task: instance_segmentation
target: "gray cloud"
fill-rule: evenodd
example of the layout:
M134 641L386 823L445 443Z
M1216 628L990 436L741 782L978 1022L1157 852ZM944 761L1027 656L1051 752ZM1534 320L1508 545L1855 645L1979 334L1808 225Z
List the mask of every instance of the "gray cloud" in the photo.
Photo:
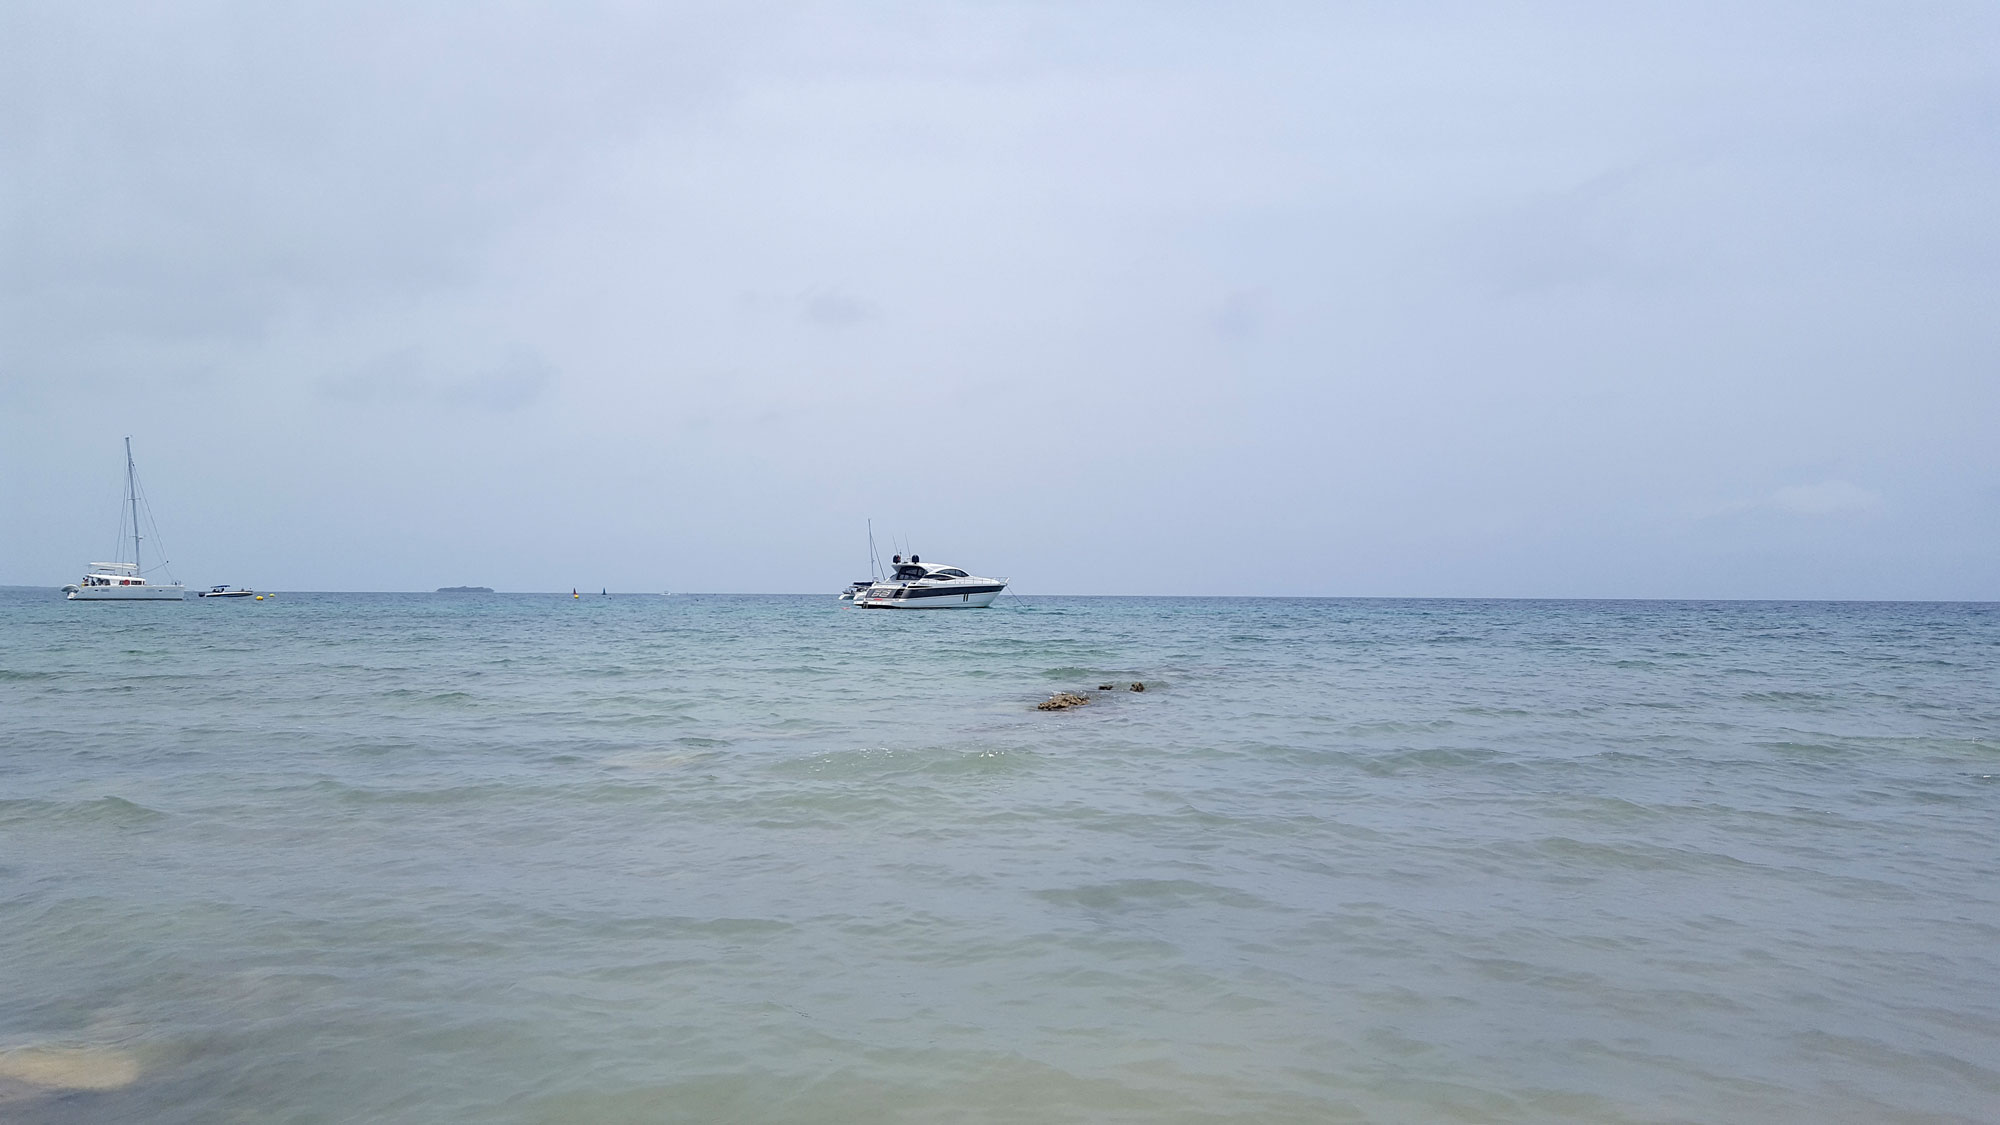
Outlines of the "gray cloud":
M484 410L505 411L521 409L540 400L553 384L555 372L552 366L538 356L523 353L513 356L494 367L445 385L441 390L441 396L447 402Z
M1213 317L1214 329L1219 336L1228 341L1238 342L1250 339L1260 332L1266 311L1269 296L1261 287L1233 291L1221 301Z
M1840 480L1830 480L1811 484L1785 486L1774 491L1767 502L1778 510L1807 515L1824 515L1877 510L1883 505L1881 493Z
M783 295L752 291L739 294L736 303L743 314L752 321L768 327L788 321L815 328L837 330L845 329L882 318L882 309L876 302L835 287L813 286L793 294Z
M421 349L405 348L378 356L356 368L322 376L315 384L319 394L333 401L350 404L367 404L404 401L427 396L431 389L429 377L424 370Z
M1635 245L1634 229L1640 222L1633 188L1644 172L1636 169L1613 169L1566 190L1542 194L1477 223L1466 239L1475 267L1498 296L1506 297L1554 287L1585 285L1644 271L1647 264Z
M531 351L518 351L484 367L458 373L437 371L427 360L421 348L404 348L379 356L351 370L329 373L315 382L319 396L345 405L411 407L438 404L458 409L501 412L520 409L542 398L552 387L557 373L551 364Z
M814 292L803 299L801 314L806 321L826 327L844 328L877 318L880 314L878 309L870 302L836 291L823 290Z

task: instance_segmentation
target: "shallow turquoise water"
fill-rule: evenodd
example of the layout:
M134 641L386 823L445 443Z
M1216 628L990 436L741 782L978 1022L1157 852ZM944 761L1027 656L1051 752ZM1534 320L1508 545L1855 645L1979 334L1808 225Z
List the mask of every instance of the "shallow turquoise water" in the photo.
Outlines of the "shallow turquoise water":
M857 612L823 598L294 595L252 604L71 605L51 591L8 589L0 605L0 1120L91 1121L1989 1121L2000 1112L2000 606L1038 598L969 613ZM51 1046L129 1061L137 1075L84 1090L9 1075L6 1059ZM1033 710L1050 691L1145 680L1071 714Z

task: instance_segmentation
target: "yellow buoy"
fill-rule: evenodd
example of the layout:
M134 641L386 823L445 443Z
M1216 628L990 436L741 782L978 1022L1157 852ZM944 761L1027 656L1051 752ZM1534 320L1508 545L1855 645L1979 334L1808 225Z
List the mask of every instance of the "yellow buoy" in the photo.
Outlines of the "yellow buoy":
M255 595L255 600L264 600L264 595Z

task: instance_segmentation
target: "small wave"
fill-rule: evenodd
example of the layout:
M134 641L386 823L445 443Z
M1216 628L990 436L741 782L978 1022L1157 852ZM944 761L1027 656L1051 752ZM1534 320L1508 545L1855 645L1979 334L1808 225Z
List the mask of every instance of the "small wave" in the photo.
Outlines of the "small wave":
M1814 692L1777 690L1745 693L1739 697L1745 701L1779 703L1807 703L1820 704L1837 702L1834 696Z
M1378 721L1347 724L1340 729L1342 734L1352 737L1366 737L1389 734L1426 733L1450 729L1458 725L1455 721L1447 719L1412 721Z
M1775 753L1789 755L1808 755L1816 757L1840 755L1854 755L1860 752L1856 748L1825 743L1784 740L1785 741L1765 741L1753 743L1758 748Z
M1364 772L1378 776L1393 776L1411 769L1459 769L1471 767L1496 768L1512 768L1518 766L1511 756L1500 751L1472 748L1429 747L1408 749L1360 758L1358 764Z
M943 776L988 774L1014 771L1030 767L1037 757L1031 752L994 747L963 749L938 747L908 748L873 747L824 753L788 760L775 767L777 772L825 777L884 777L902 774Z
M115 796L107 796L88 800L61 800L26 798L0 800L0 822L11 820L46 820L107 825L117 827L134 827L156 823L167 818L168 814Z
M1075 666L1063 666L1044 670L1039 674L1046 680L1069 680L1111 678L1127 674L1103 669Z
M0 1078L51 1091L103 1091L121 1089L134 1083L141 1074L136 1057L129 1051L113 1047L74 1045L46 1045L0 1050Z
M405 688L399 688L383 693L386 698L398 700L411 700L420 702L453 705L469 704L477 701L477 697L471 693L460 691L436 692Z
M343 802L353 804L397 804L440 805L473 802L510 792L510 786L492 783L467 785L393 789L357 786L330 779L321 779L313 787L332 792Z
M1560 863L1615 870L1651 871L1664 870L1710 870L1718 868L1744 870L1758 866L1728 855L1705 850L1633 843L1605 843L1558 836L1543 839L1532 846L1543 857L1553 859Z
M636 771L671 771L708 760L712 755L699 752L659 750L632 750L611 755L601 760L605 766Z
M1602 796L1581 796L1563 804L1551 806L1547 813L1551 818L1622 824L1659 819L1663 813L1658 809L1616 797Z
M1130 879L1113 882L1037 891L1037 897L1055 904L1080 907L1094 912L1121 913L1130 911L1200 905L1217 905L1251 909L1273 909L1272 904L1254 895L1223 886L1186 879Z

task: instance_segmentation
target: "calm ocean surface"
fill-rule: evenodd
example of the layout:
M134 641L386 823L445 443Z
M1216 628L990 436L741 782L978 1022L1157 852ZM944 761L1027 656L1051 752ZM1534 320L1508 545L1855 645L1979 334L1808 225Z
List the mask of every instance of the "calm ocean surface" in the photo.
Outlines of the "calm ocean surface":
M269 603L72 605L50 590L0 589L0 1120L11 1122L1211 1122L1988 1122L2000 1120L2000 605L1012 598L983 613L852 612L823 597L284 594ZM1050 691L1145 681L1069 714L1033 710Z

